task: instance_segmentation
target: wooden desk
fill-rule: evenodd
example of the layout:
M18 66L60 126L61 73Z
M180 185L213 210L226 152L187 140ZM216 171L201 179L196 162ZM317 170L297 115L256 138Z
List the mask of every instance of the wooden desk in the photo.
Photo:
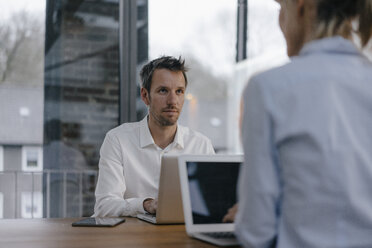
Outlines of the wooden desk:
M215 247L215 246L190 238L186 234L184 225L153 225L134 218L127 217L126 222L114 227L72 227L71 223L79 219L8 219L0 220L0 248L86 248L115 248L119 247L128 248L134 247L138 248L145 247L186 247L190 248L195 247Z

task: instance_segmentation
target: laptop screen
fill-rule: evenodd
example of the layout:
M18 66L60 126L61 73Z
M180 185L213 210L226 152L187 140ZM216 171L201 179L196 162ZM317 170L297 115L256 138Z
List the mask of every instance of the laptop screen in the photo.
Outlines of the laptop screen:
M236 193L237 183L240 165L242 163L236 162L186 162L189 186L190 197L192 212L193 224L215 224L222 223L223 218L227 213L229 208L230 208L237 202Z

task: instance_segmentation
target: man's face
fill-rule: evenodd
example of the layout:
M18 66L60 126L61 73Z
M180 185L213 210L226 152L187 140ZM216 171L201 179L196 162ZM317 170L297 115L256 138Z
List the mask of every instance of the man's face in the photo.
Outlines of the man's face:
M170 126L175 125L178 119L182 109L184 102L184 96L186 88L185 83L185 79L181 71L172 71L165 69L156 69L153 74L150 92L143 88L141 90L141 97L145 104L149 106L149 113L151 120L155 122L161 126Z

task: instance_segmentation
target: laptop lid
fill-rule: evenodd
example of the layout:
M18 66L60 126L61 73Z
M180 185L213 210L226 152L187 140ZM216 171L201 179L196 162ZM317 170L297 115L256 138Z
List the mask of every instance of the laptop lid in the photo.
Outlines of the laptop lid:
M179 179L178 160L178 156L174 155L164 155L162 158L158 194L158 203L156 215L156 222L160 224L163 223L184 223L184 219L182 201L180 185Z
M178 157L179 163L179 172L186 229L189 234L200 232L230 232L234 231L234 223L223 223L222 220L230 208L237 202L236 193L237 183L240 166L243 161L243 155L182 155Z

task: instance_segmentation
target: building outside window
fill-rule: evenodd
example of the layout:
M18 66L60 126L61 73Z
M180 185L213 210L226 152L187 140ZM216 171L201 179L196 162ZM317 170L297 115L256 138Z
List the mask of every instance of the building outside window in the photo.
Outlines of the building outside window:
M42 218L43 216L43 197L42 192L22 192L21 197L21 214L22 218Z
M26 146L22 146L22 171L42 171L43 169L43 151L41 147Z
M2 212L3 218L21 218L21 191L34 189L40 192L42 178L34 173L43 169L42 149L43 135L43 81L45 29L45 1L37 1L15 0L13 1L0 1L0 35L2 40L0 50L0 143L3 148L1 161L3 170L0 174L0 190L2 194Z
M108 1L92 0L75 1L71 0L51 0L39 1L15 0L10 2L0 0L0 34L2 38L0 49L0 144L4 147L0 167L5 172L0 174L0 189L7 200L4 209L4 218L17 218L25 216L38 217L69 217L88 216L93 213L94 197L100 147L107 131L120 124L121 113L128 112L130 107L124 104L119 108L120 100L130 94L119 83L129 85L130 81L121 81L121 74L133 59L123 61L121 57L123 53L119 34L123 32L126 15L132 15L134 29L128 32L138 37L139 43L125 32L123 40L131 43L127 50L135 44L137 48L132 50L139 62L147 59L147 0L129 1L112 0ZM21 192L33 188L33 197ZM121 8L128 12L121 15ZM132 73L136 75L136 64ZM42 207L38 206L41 198Z

